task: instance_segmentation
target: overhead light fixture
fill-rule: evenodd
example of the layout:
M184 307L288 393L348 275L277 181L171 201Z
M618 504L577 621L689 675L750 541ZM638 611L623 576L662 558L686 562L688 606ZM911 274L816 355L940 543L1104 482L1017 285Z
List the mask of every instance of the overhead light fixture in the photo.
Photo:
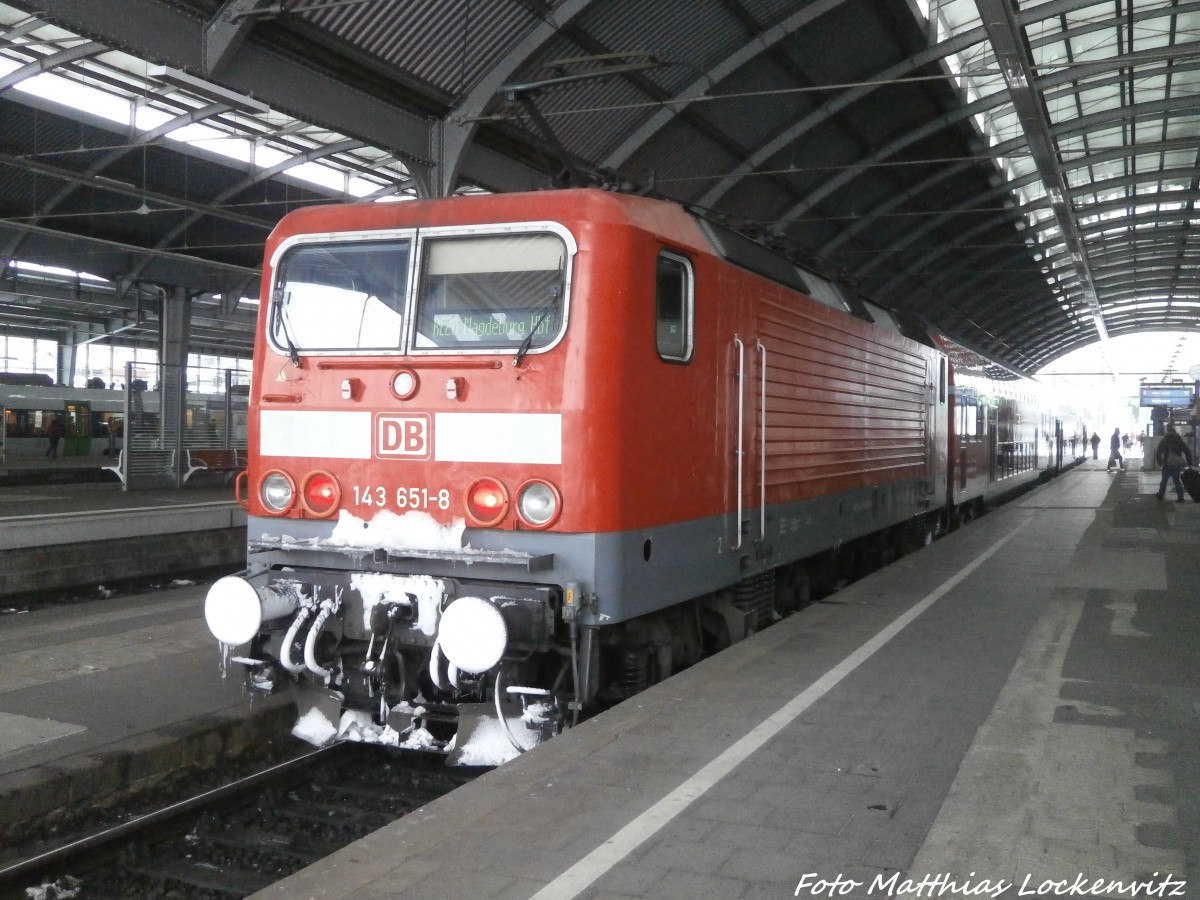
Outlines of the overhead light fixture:
M148 76L164 82L178 88L185 89L205 98L225 103L238 110L249 113L265 114L270 112L269 106L249 96L229 90L180 70L168 66L152 65L147 68Z
M1020 61L1005 56L1001 61L1001 66L1004 78L1010 91L1022 90L1028 87L1028 82L1021 67Z

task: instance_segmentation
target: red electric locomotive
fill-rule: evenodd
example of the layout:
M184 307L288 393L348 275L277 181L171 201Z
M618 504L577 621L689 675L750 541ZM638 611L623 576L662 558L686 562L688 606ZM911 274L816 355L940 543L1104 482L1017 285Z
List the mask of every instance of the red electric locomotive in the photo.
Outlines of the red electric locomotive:
M238 491L249 511L247 572L215 583L205 604L209 625L224 645L250 645L238 657L257 688L289 680L306 696L296 733L320 743L338 736L455 753L463 762L495 762L553 733L589 705L617 701L763 626L801 603L809 581L859 553L885 555L902 540L927 540L947 506L950 388L948 356L927 336L746 239L670 203L590 189L309 208L285 216L267 243L249 422L250 465Z

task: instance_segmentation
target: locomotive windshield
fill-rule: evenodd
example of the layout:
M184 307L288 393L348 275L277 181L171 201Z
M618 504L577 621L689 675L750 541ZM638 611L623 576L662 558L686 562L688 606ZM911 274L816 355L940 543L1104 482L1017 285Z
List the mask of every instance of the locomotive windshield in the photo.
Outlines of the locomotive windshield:
M455 237L428 239L423 243L422 278L418 301L414 349L516 349L521 353L553 343L562 327L567 250L561 238L550 233Z
M513 351L520 355L553 344L564 326L568 250L562 236L540 232L420 236L420 267L411 267L412 237L325 243L301 243L287 250L279 261L269 316L271 342L295 356L298 351ZM410 271L416 268L416 290L410 290ZM407 328L409 309L416 325Z
M399 350L403 340L403 315L409 276L410 240L353 243L305 244L292 249L284 256L278 268L271 309L270 332L275 345L292 350Z

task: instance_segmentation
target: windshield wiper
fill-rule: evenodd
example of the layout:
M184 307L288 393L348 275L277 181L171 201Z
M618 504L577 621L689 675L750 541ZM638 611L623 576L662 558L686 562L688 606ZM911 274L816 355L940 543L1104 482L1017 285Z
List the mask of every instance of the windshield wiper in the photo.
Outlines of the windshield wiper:
M273 293L272 303L274 320L277 324L279 330L286 342L290 361L295 367L299 368L300 360L297 348L290 334L284 309L284 293L281 289Z
M550 298L532 323L529 332L520 344L512 362L513 367L519 366L531 348L533 339L538 329L548 316L552 312L558 308L560 295L560 285L554 285L550 290ZM560 275L563 270L560 266Z

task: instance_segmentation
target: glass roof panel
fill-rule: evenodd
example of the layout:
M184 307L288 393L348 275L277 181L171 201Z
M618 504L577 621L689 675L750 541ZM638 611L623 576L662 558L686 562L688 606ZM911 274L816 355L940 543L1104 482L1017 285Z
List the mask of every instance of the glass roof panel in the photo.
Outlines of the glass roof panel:
M1100 149L1122 147L1126 145L1126 130L1119 124L1114 126L1110 126L1103 129L1089 132L1085 135L1077 136L1075 140L1085 140L1090 151L1094 152Z
M166 138L246 165L273 166L301 153L346 140L345 136L298 120L244 98L264 111L252 113L225 100L231 93L219 89L205 97L205 82L191 78L184 87L167 80L171 75L157 76L146 62L118 51L107 51L21 80L13 89L126 126L133 120L136 130L149 131L186 113L221 102L228 106L220 115L176 129ZM333 196L362 197L389 185L408 182L409 172L399 160L365 148L298 163L281 176L323 188ZM0 76L83 42L83 38L45 23L4 42L4 32L28 21L26 15L0 4Z
M1200 134L1200 118L1190 114L1190 116L1172 116L1166 120L1165 137L1170 138L1177 138L1194 137Z
M948 0L950 1L937 4L938 12L955 34L977 27L980 23L979 11L973 0Z

